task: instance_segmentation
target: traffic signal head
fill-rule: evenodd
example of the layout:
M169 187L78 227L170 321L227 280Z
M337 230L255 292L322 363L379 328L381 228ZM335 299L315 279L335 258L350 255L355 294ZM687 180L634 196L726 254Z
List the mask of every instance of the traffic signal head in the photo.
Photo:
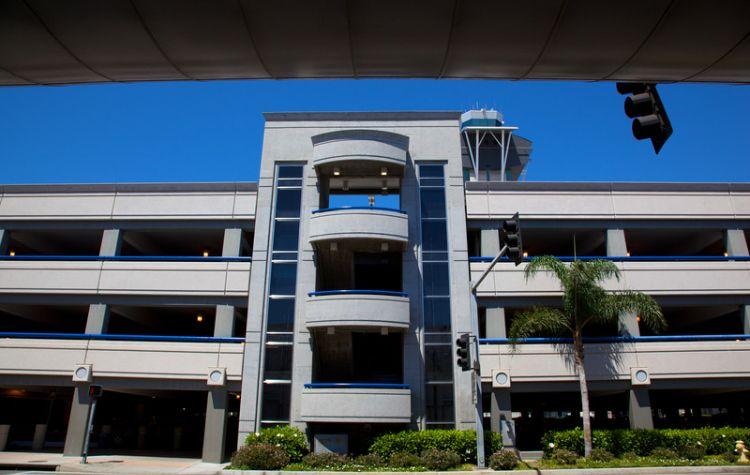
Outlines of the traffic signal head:
M617 91L621 94L631 94L626 98L624 107L626 115L633 119L632 132L635 138L639 140L650 139L657 155L673 130L665 109L658 94L655 84L641 83L616 83Z
M458 357L457 360L457 365L464 371L470 370L471 366L471 361L469 343L470 345L470 339L468 334L462 334L456 341L457 348L456 353Z
M515 213L511 219L504 220L502 226L504 243L507 247L507 257L518 265L523 261L523 251L521 230L519 213Z

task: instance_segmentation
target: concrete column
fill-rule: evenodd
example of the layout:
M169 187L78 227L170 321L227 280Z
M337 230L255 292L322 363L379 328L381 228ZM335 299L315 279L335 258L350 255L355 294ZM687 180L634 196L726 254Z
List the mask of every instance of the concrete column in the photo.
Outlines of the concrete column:
M36 424L32 442L32 451L36 451L35 452L43 450L46 437L47 430L48 424Z
M108 304L90 304L86 324L85 333L90 334L101 334L106 332L108 324L109 315L110 313Z
M505 309L501 307L497 307L493 308L486 308L485 318L486 332L486 338L507 338L505 313Z
M726 251L729 256L749 256L747 240L746 241L744 230L740 229L727 229L725 232L725 247Z
M120 254L122 242L122 235L121 230L117 229L104 229L100 249L99 256L115 256Z
M4 255L6 254L8 250L9 238L9 233L7 230L0 228L0 255Z
M742 320L742 328L744 334L750 334L750 305L742 305L740 309L740 316Z
M480 234L480 252L482 256L496 256L500 249L500 244L499 229L481 229Z
M514 422L512 418L511 401L511 393L509 389L505 388L493 388L491 400L491 428L492 432L498 432L501 434L503 447L510 448L514 448L516 444L516 436Z
M624 230L620 229L606 229L606 246L607 256L627 256L627 248ZM624 336L640 336L640 332L637 319L637 315L633 313L627 313L621 316L619 324L619 333Z
M9 433L11 425L7 424L0 424L0 452L4 451L6 447Z
M606 246L607 256L627 256L627 248L624 230L620 229L606 229Z
M82 456L88 421L89 408L90 400L88 386L76 386L74 391L69 418L63 454L66 456Z
M236 228L229 228L224 230L224 235L222 251L222 256L229 257L238 257L240 254L242 242L242 229Z
M234 306L228 305L216 305L216 313L214 329L214 337L230 337L234 334L235 314L235 310Z
M631 388L629 391L629 413L630 429L653 429L653 421L651 409L649 393L648 389L642 388Z
M220 463L224 460L224 456L226 435L226 426L228 393L226 389L217 389L208 391L206 414L204 430L202 457L203 462L212 463Z
M619 326L619 334L623 336L631 336L636 337L640 336L640 332L637 314L630 312L620 315Z

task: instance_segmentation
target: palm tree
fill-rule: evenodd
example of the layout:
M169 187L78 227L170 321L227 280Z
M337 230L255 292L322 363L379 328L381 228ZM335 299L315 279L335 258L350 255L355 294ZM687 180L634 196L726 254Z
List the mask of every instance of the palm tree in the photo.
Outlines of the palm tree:
M602 281L613 278L619 281L620 273L614 262L600 260L586 261L574 260L571 264L567 264L552 256L534 257L525 269L526 281L540 272L551 272L560 282L563 291L562 309L538 307L519 313L512 322L509 333L514 344L520 339L536 336L572 337L572 353L574 365L579 380L581 396L585 456L589 458L592 447L592 439L588 389L584 363L583 331L588 324L608 325L615 326L621 315L627 312L634 312L640 316L640 321L656 333L666 327L666 322L659 306L652 297L642 293L628 290L615 292L607 291L601 287ZM565 347L559 345L560 351L565 351Z

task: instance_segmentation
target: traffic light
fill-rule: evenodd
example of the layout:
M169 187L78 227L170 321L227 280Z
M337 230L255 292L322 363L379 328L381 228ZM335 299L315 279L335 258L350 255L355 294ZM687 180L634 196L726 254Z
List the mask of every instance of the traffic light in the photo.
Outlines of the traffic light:
M624 83L620 82L615 85L619 94L629 94L625 101L624 109L627 116L633 119L632 130L634 137L639 140L650 139L657 155L664 144L671 135L673 130L665 109L658 94L655 84L645 83Z
M519 265L523 260L523 252L521 230L519 213L515 213L511 219L504 220L502 226L504 243L507 247L507 257L517 265Z
M90 387L89 385L89 396L94 399L99 398L102 396L103 390L102 386L95 385L91 385Z
M457 361L457 365L464 371L469 371L471 368L471 361L469 343L470 345L470 339L468 334L462 334L456 341L457 348L456 353L458 357Z

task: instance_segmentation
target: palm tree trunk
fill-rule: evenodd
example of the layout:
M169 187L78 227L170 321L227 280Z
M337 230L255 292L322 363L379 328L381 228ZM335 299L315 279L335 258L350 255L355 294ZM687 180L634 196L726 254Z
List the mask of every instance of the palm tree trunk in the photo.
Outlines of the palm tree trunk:
M584 456L588 458L590 456L592 448L592 435L590 413L588 388L584 362L584 350L582 338L579 333L575 338L574 347L576 368L578 373L581 397L584 444Z

